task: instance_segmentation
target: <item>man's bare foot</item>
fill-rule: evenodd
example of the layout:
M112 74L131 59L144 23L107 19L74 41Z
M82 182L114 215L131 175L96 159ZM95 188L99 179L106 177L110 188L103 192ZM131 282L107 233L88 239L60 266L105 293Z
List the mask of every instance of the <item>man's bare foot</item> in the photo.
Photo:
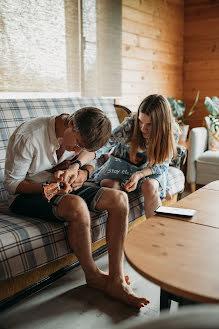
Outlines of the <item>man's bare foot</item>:
M125 280L121 280L119 277L117 280L110 280L110 277L107 281L106 289L105 290L106 294L127 304L137 308L139 309L143 307L149 303L149 301L145 298L136 296L131 289L126 283Z
M166 200L171 200L172 198L172 194L168 191L166 191Z
M109 277L109 275L108 274L104 272L99 269L98 268L95 274L94 272L94 275L87 277L86 276L86 281L88 285L89 286L96 289L103 290L105 289L107 281Z
M98 269L94 276L87 277L86 280L86 281L88 285L89 286L96 289L103 290L104 290L108 279L109 279L109 275L106 273ZM127 275L125 276L125 280L127 284L127 285L131 285L130 284L129 276Z

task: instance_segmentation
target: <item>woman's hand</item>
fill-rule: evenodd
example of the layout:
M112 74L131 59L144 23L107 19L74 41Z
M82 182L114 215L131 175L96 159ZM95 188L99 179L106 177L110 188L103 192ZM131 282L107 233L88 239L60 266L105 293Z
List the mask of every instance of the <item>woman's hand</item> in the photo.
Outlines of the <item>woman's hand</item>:
M139 180L144 177L144 176L142 172L137 172L133 174L130 178L125 184L124 186L126 191L129 192L134 191L136 188Z

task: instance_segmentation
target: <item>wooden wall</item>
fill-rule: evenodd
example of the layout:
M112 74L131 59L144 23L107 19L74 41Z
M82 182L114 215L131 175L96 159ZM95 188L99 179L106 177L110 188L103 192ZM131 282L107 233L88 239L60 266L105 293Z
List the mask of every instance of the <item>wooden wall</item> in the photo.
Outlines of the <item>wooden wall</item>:
M193 117L200 120L190 120L190 127L193 127L202 125L202 118L208 113L203 104L205 96L215 96L219 97L219 0L185 0L184 17L185 15L184 32L184 93L183 97L188 109L194 101L197 90L200 90L200 100L198 104L197 111Z
M146 96L153 93L161 93L167 97L174 97L181 100L183 96L183 42L184 20L184 0L122 0L122 97L116 100L117 103L127 106L131 111L136 111L141 100Z

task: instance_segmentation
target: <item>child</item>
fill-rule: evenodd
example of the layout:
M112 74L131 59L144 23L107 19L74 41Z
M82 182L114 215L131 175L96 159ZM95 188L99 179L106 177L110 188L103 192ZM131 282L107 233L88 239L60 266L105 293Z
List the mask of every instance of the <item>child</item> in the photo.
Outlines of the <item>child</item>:
M170 161L175 151L175 147L179 134L179 129L173 118L171 109L167 99L161 95L154 94L145 98L140 105L137 114L125 119L123 123L114 130L109 141L105 144L106 145L95 153L97 158L106 153L110 152L110 158L101 168L96 170L93 175L94 181L99 182L101 186L109 187L119 189L124 189L128 192L134 191L136 188L140 188L144 197L144 203L146 218L151 217L154 213L154 211L161 203L160 197L169 199L171 198L170 187L167 181L168 179L167 169Z

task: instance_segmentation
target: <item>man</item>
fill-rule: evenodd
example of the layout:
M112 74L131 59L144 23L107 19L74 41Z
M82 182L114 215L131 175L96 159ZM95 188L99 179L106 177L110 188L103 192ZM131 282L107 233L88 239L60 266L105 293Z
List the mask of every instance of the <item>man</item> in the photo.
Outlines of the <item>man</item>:
M123 272L124 240L127 233L128 221L128 200L125 192L94 186L82 185L94 168L89 163L95 156L94 151L102 147L110 137L111 131L111 123L104 113L96 108L89 107L78 110L71 116L64 113L58 116L36 118L21 124L10 137L6 156L5 175L4 185L8 192L10 208L14 213L42 218L46 220L60 220L68 222L67 235L71 246L79 260L84 271L87 284L92 287L103 290L109 295L135 307L139 308L148 304L148 300L136 296L125 281ZM90 217L89 210L97 211L108 210L108 216L106 237L109 257L109 274L103 273L96 265L92 257L90 229ZM43 190L42 183L54 180L53 168L63 162L72 159L74 155L78 155L77 159L66 171L58 171L57 178L63 182L63 187L49 204L43 196ZM66 175L71 176L66 180Z

